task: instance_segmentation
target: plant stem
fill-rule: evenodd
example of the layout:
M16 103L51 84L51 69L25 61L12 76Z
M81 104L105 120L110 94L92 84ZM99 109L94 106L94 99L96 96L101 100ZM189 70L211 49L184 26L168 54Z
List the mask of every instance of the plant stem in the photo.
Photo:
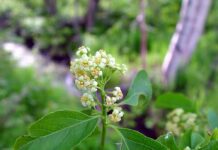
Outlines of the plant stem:
M107 123L106 125L107 117L107 112L105 104L105 99L106 95L104 89L102 89L100 90L102 102L102 132L101 139L101 143L100 147L101 145L101 150L104 150L105 143L106 133L106 129Z

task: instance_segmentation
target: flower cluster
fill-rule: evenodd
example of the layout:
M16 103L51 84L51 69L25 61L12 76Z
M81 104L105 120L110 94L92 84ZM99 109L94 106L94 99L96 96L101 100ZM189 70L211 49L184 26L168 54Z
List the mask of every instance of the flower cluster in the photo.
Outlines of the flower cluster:
M81 46L76 53L77 57L74 61L71 62L71 67L70 69L75 78L75 84L77 88L83 92L83 96L81 98L81 102L83 106L88 107L95 107L97 103L97 98L93 97L98 90L102 89L103 85L110 79L112 73L116 71L120 72L124 74L127 70L127 67L123 64L117 64L114 57L112 55L108 54L103 50L98 51L93 55L92 56L89 47ZM121 99L123 98L123 94L120 88L115 86L114 90L107 95L105 95L105 103L106 107L111 108L113 109L113 113L109 115L110 120L114 122L116 122L120 121L122 116L123 116L123 113L120 107L116 107L116 102Z
M196 123L197 115L194 113L187 112L189 113L184 112L184 110L180 108L178 108L174 110L167 115L168 122L166 124L166 130L172 132L176 135L178 135L182 133L188 129L190 129L197 130L198 126L197 128Z

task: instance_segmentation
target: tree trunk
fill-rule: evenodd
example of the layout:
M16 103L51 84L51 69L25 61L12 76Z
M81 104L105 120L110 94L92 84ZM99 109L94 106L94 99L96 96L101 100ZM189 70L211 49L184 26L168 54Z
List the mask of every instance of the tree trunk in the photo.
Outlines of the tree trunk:
M187 64L191 57L194 51L198 41L202 33L206 18L210 7L211 1L212 0L183 0L179 22L177 23L176 30L171 40L171 41L168 52L165 57L162 68L164 78L164 82L167 84L172 84L175 79L178 69Z

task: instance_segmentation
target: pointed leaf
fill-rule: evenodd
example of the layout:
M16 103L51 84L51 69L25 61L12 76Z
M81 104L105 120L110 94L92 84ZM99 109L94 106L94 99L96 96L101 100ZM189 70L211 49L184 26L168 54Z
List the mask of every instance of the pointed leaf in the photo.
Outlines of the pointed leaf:
M152 93L152 89L151 84L145 71L144 70L140 70L134 79L130 86L126 97L123 102L125 104L136 106L138 103L139 98L140 96L144 96L147 103L151 99Z
M170 149L168 150L179 150L179 148L177 146L176 142L172 133L168 133L165 135L160 136L157 140L158 141L162 144L166 146L168 148Z
M55 149L68 150L80 143L81 141L85 139L93 132L96 127L98 121L98 117L91 117L79 112L71 111L59 111L50 114L44 117L32 125L29 129L30 136L36 138L20 146L19 150L53 150Z
M200 147L200 145L202 145L204 141L205 143L205 139L199 134L190 130L186 132L185 132L181 138L180 141L180 149L184 149L187 145L188 146L191 148L196 149Z
M158 142L148 137L147 137L140 133L136 131L130 129L124 128L117 128L116 130L120 133L122 141L122 143L121 150L167 150L167 148L165 146Z
M211 136L211 140L218 140L218 128L215 128L213 131L213 132Z
M199 134L195 132L192 132L191 137L191 148L197 148L197 146L198 146L204 142L204 138Z
M41 136L46 135L53 132L72 125L78 123L82 121L90 118L89 116L83 113L75 111L69 111L65 110L63 111L59 111L52 113L49 114L43 117L34 123L29 127L29 134L33 137L37 137Z
M21 147L34 139L34 138L31 137L27 135L23 135L25 136L22 136L18 138L17 139L14 146L14 150L17 150Z
M169 109L181 108L185 110L186 111L193 112L195 111L195 107L192 101L187 98L182 94L178 93L173 93L169 92L169 93L164 94L158 97L158 98L155 102L156 107L164 108Z

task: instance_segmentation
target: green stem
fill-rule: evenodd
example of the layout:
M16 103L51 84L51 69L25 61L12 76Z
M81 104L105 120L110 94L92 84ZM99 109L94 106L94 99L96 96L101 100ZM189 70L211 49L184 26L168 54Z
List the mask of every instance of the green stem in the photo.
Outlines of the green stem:
M106 125L107 117L107 112L105 104L105 101L106 95L103 89L100 90L102 102L102 132L101 139L101 143L100 147L101 145L101 150L104 150L105 143L106 133L106 129L107 123Z

